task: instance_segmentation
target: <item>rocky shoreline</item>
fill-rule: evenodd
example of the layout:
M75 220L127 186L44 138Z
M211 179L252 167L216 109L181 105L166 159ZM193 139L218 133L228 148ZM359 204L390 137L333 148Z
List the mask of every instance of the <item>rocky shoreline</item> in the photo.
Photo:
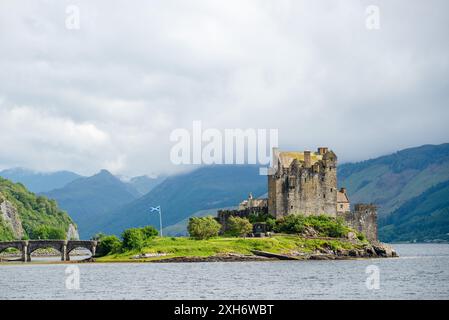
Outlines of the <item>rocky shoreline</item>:
M132 262L155 263L184 263L207 262L236 262L269 261L292 260L300 261L313 260L343 260L358 259L381 258L391 258L398 257L397 253L390 245L378 242L368 243L359 245L352 249L340 249L334 250L328 246L323 246L313 252L295 251L286 252L282 254L256 250L252 250L250 254L228 253L223 253L210 256L185 256L171 257L170 254L141 254L125 260L110 260L104 261L98 260L94 257L90 257L82 260L70 261L70 263L115 263ZM51 250L41 250L35 253L38 257L51 257L60 256L59 251ZM20 258L17 254L13 253L0 255L0 262L11 262L16 261L10 258ZM82 255L82 252L74 252L74 255Z
M368 245L361 249L343 250L333 251L329 249L325 249L311 253L292 252L288 254L276 254L268 252L254 250L251 254L246 255L233 253L221 254L205 257L164 257L160 259L144 260L146 256L142 255L140 261L151 263L184 263L207 262L240 262L263 261L296 260L346 260L357 259L380 258L394 258L399 256L394 249L389 245L381 243L375 243ZM135 256L134 260L139 260L139 258Z

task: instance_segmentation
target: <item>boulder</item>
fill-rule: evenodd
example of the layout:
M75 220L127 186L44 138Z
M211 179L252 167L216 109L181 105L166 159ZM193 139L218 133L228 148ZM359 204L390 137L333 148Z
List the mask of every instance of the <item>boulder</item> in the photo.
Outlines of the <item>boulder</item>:
M395 250L389 245L382 243L375 243L377 244L373 244L373 248L378 256L383 257L396 257L398 256Z

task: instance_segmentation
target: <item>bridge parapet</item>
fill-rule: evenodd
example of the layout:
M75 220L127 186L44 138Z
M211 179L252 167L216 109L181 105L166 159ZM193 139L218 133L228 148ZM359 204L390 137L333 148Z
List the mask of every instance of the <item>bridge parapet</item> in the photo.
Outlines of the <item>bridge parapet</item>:
M46 240L19 240L21 241L16 241L0 242L0 253L5 250L9 248L15 248L21 251L22 261L26 262L31 260L31 254L38 249L45 248L52 248L60 252L62 261L70 261L70 252L77 248L84 248L90 251L93 257L96 253L96 249L98 242L91 240Z

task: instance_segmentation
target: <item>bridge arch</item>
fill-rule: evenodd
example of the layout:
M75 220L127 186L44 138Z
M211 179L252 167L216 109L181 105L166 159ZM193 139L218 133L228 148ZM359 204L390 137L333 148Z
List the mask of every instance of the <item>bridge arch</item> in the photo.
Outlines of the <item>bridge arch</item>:
M68 241L66 253L66 261L70 261L70 253L76 249L82 248L87 250L90 251L92 257L94 257L96 253L97 241L92 241L74 240L70 240L72 241Z
M48 248L52 248L60 252L62 261L65 261L66 257L66 251L67 241L63 240L29 240L28 244L27 261L31 261L31 254L37 250L39 249Z
M0 253L6 250L6 249L13 248L20 250L22 250L22 249L24 245L22 241L16 241L12 242L1 242L0 245Z
M0 242L0 253L6 250L6 249L13 248L18 249L21 253L22 257L21 259L22 261L26 261L27 256L28 242L26 241L10 241L8 242Z

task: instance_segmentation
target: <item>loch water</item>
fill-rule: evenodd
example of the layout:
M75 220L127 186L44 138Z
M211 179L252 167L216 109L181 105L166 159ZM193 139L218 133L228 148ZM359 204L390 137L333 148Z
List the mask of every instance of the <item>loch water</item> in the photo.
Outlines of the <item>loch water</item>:
M394 246L400 258L330 261L223 262L211 263L84 263L79 264L5 263L0 264L0 299L276 299L449 299L449 244L395 244ZM79 274L79 288L76 278Z

